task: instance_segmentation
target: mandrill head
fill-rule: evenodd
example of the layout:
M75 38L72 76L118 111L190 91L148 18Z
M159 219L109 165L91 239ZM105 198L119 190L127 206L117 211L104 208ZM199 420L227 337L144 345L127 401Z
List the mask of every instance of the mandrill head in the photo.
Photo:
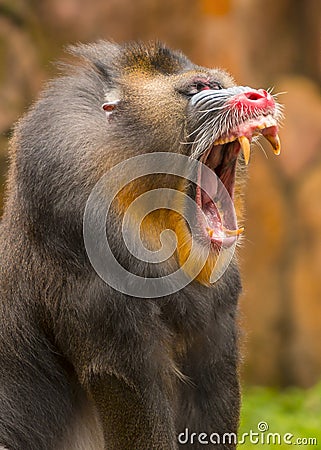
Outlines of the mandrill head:
M81 225L87 199L94 186L106 173L119 164L119 171L106 178L104 188L106 193L121 179L125 180L131 170L120 164L132 157L133 164L146 165L146 172L121 186L113 201L107 220L107 234L112 246L122 263L127 265L120 246L123 219L130 209L130 218L125 222L134 242L138 238L148 251L156 253L167 243L161 237L163 230L171 230L176 236L176 249L166 261L159 263L160 272L167 273L166 267L182 266L185 272L203 284L209 284L220 251L235 244L243 230L238 224L242 221L242 188L249 159L251 141L262 134L271 144L276 155L280 150L277 123L281 114L279 106L269 92L236 85L227 73L218 69L209 69L192 64L182 53L173 51L158 43L118 45L105 42L74 47L70 51L82 61L67 75L51 83L36 105L21 123L16 131L18 185L21 195L27 198L29 223L33 222L33 232L45 225L46 233L42 233L43 239L50 239L50 233L59 234L61 239L69 233L70 245L75 244L81 232ZM159 173L148 171L149 158L135 160L138 155L160 154ZM162 157L169 152L172 156L172 167L180 166L180 173L163 169ZM156 189L159 207L145 194ZM37 183L28 183L22 174L24 170ZM159 201L163 195L168 201ZM206 249L206 258L200 258ZM136 271L147 273L146 268Z

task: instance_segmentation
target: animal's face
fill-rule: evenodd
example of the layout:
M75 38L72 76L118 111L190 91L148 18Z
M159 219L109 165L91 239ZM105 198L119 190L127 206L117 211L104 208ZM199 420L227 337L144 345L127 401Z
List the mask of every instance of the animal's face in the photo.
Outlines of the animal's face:
M170 52L141 54L136 50L135 57L129 55L120 75L116 102L114 91L110 99L106 94L107 119L126 132L126 138L135 149L135 154L155 152L171 152L184 154L199 161L208 168L198 168L197 183L155 176L145 179L144 183L132 183L119 199L124 211L134 199L146 190L167 185L185 193L194 200L194 206L186 205L186 213L197 232L195 237L200 249L204 246L210 246L210 256L197 279L206 284L216 260L217 251L223 246L232 245L244 229L238 227L234 212L222 205L227 194L234 202L237 220L242 221L242 203L241 198L246 166L250 157L250 145L253 138L262 134L269 140L277 155L280 148L277 132L277 123L280 113L279 108L271 94L261 89L257 90L247 87L236 86L230 76L222 70L212 70L192 65L189 61ZM152 248L159 242L157 236L165 227L174 230L178 241L177 254L181 266L185 263L191 251L191 228L179 213L167 210L152 213L145 221L145 239L151 241ZM199 264L197 258L192 265Z

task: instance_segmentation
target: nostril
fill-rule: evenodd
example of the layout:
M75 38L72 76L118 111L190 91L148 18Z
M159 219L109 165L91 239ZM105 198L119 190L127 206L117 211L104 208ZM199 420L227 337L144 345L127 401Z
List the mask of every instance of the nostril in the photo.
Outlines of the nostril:
M237 94L231 98L230 102L234 107L243 111L266 110L275 108L275 102L271 94L263 89L258 89L258 90L248 87L246 87L242 93Z
M244 93L244 94L248 100L255 101L257 101L263 98L265 98L264 91L261 93L257 91L252 91Z

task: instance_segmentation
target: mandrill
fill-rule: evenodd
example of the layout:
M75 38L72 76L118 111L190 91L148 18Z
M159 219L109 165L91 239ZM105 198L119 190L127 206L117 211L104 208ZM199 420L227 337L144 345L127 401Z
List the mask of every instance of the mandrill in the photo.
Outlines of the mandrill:
M10 450L160 450L211 448L235 450L240 406L238 359L237 303L241 285L235 256L219 264L221 255L230 254L242 232L242 194L252 139L263 134L278 155L280 149L277 124L281 114L279 106L269 92L236 85L225 71L195 66L180 52L171 50L159 43L119 45L101 41L95 44L71 47L72 63L64 63L65 74L48 85L38 100L16 127L11 144L11 163L0 236L1 269L0 284L0 448ZM112 257L104 255L105 239L124 276L118 277ZM103 218L104 240L95 232ZM117 187L106 213L105 201ZM221 273L211 278L216 269Z

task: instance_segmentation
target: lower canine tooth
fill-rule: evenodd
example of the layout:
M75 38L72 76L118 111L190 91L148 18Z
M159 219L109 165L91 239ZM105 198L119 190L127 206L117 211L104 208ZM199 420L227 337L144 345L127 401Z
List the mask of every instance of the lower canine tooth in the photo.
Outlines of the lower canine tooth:
M250 147L250 143L248 138L244 136L240 136L238 139L239 142L244 156L245 163L247 166L250 158L250 151L251 153Z

